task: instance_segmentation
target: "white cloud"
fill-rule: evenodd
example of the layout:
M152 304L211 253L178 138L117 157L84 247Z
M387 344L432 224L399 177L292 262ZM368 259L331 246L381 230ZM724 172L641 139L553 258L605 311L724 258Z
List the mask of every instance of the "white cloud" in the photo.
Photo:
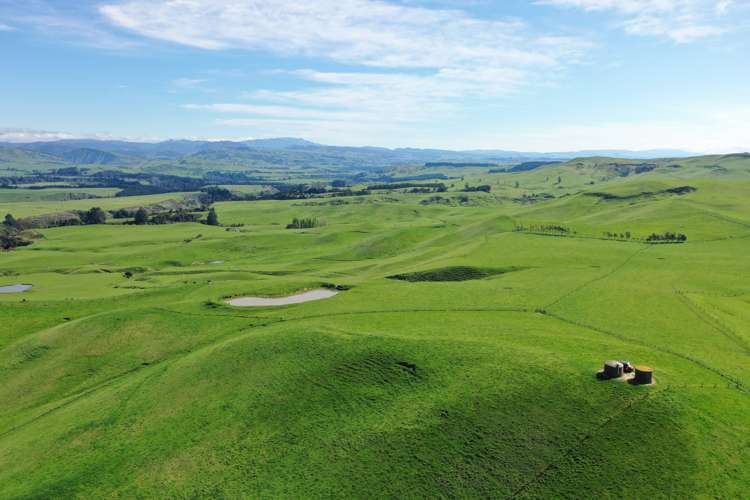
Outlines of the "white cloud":
M230 135L222 136L193 136L169 138L165 137L143 136L128 136L116 135L104 132L85 133L81 133L58 131L51 131L32 129L0 127L0 142L18 144L64 140L116 140L132 142L137 142L154 143L173 139L176 140L188 140L213 142L234 141L242 141L253 140L255 137L243 135L235 136Z
M163 139L153 137L133 136L119 136L108 133L76 133L68 132L18 128L0 128L0 142L15 143L43 142L50 141L87 139L104 140L118 140L144 142L157 142Z
M304 82L304 88L296 90L260 90L247 93L244 102L201 104L189 104L185 108L224 115L217 123L225 125L251 127L267 135L269 126L288 136L278 125L286 120L289 127L299 135L320 139L322 127L331 132L338 142L361 144L366 140L384 144L402 143L419 130L426 133L430 126L439 123L451 123L464 113L468 101L472 99L489 104L488 98L507 95L526 83L523 71L515 70L447 68L428 74L393 73L323 72L311 70L296 71L291 74Z
M747 0L537 0L536 4L542 4L583 9L590 12L599 11L612 11L621 17L620 25L626 32L634 35L666 37L678 43L684 43L711 36L719 35L729 30L732 20L727 17L733 11L747 11L748 4Z
M415 126L394 130L404 123L416 124L452 119L455 113L462 113L468 100L492 101L535 85L544 85L556 79L569 66L578 62L590 47L588 43L572 37L535 34L519 19L491 20L476 18L463 11L410 6L377 0L320 0L304 3L297 0L147 0L127 0L101 6L99 11L113 24L142 36L208 50L235 49L265 51L284 56L306 56L326 59L358 68L347 72L305 70L288 72L287 76L297 77L298 88L291 90L258 90L246 93L244 102L221 102L188 105L192 109L222 114L219 123L261 128L263 120L286 121L296 129L317 133L324 122L331 128L349 130L349 137L364 124L374 130L378 122L387 123L393 135L413 133ZM364 131L360 139L374 136Z
M575 41L561 39L554 45L544 45L532 37L523 36L524 24L517 20L485 20L472 17L459 10L431 9L393 4L377 0L318 0L314 2L300 2L296 0L225 0L221 2L210 0L128 0L123 3L100 6L100 12L115 25L148 37L211 50L233 48L269 50L278 53L321 56L338 61L381 67L430 68L480 63L498 65L554 64L559 57L575 49Z
M0 142L6 142L19 143L41 141L50 141L66 139L76 139L81 137L74 134L60 132L46 131L30 129L8 128L0 128Z
M109 25L105 25L100 18L91 16L90 6L89 2L57 2L53 0L42 0L6 1L0 0L0 31L22 29L26 32L32 32L46 36L51 36L58 41L63 40L77 44L106 49L122 49L136 47L140 44L132 39L113 33Z

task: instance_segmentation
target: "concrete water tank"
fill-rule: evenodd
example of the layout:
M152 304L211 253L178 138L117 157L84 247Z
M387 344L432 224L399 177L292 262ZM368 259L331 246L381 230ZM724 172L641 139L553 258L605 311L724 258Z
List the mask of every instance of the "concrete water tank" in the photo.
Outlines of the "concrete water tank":
M618 361L607 361L604 365L604 374L605 378L613 379L622 377L624 372L624 368L622 364Z

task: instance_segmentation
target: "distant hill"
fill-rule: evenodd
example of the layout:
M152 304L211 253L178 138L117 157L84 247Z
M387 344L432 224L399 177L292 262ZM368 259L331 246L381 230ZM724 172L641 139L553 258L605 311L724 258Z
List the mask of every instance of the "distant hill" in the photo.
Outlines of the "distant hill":
M47 160L54 158L71 165L92 164L118 166L149 165L149 162L176 162L171 166L178 169L183 163L200 164L202 168L220 168L224 165L255 167L283 166L292 167L316 167L340 169L366 169L418 164L495 165L508 166L519 163L566 161L574 158L604 156L614 158L647 159L654 158L682 158L690 156L687 152L668 150L634 151L582 151L546 153L499 150L477 150L459 151L411 148L349 147L322 145L299 138L286 137L243 141L209 141L173 140L153 143L86 139L51 141L20 144L0 143L0 150L19 149L47 156ZM43 162L42 158L29 156L26 160L30 166ZM159 163L162 168L167 164Z
M283 149L312 147L318 147L321 145L299 138L277 138L273 139L262 139L247 141L243 143L251 148L260 149Z
M0 163L13 163L36 162L60 162L60 159L49 155L20 148L0 148Z
M79 148L65 153L61 156L65 161L77 165L107 165L115 163L119 158L114 154L99 150L86 148Z

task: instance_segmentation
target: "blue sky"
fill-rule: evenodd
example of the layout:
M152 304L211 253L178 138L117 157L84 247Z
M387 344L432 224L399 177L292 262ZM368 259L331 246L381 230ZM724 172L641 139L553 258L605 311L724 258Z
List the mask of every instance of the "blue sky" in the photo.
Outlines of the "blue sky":
M0 80L0 140L20 141L64 137L89 137L143 139L184 138L233 139L296 136L327 144L430 147L462 149L486 148L543 151L620 148L625 149L675 148L701 152L750 150L750 0L317 0L313 1L281 0L0 0L0 53L3 70Z

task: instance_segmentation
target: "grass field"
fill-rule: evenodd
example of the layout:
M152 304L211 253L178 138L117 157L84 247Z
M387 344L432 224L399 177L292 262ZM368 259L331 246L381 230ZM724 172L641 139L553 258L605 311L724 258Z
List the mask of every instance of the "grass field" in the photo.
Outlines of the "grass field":
M93 207L99 207L105 210L115 210L123 208L129 208L160 203L171 200L179 200L189 193L171 193L129 197L113 197L118 190L107 188L93 188L91 189L74 189L34 190L29 193L30 190L0 190L0 214L11 213L17 218L26 217L77 210L85 211ZM66 193L82 193L80 192L96 195L102 198L65 200L63 198Z
M594 160L581 167L574 162L522 174L473 173L465 181L497 185L491 194L469 192L467 201L451 204L431 203L429 195L393 193L342 199L338 205L314 200L218 203L216 208L223 228L188 223L163 226L100 225L47 229L32 246L0 254L0 284L33 283L32 291L0 298L0 498L369 497L464 498L743 498L750 488L750 265L747 254L750 237L749 159L695 159L678 172L661 167L643 175L607 178ZM226 297L283 295L327 284L351 287L331 299L281 308L241 309L225 305ZM596 373L606 359L626 359L655 367L655 386L596 380ZM23 216L76 205L135 206L134 198L56 202L2 202L0 209ZM687 244L651 244L605 238L605 231L645 236L653 232L685 232ZM515 231L519 224L562 225L575 230L566 236ZM285 230L294 217L317 217L326 225L308 230ZM532 203L517 197L554 190L555 197ZM696 190L685 194L663 192L687 184Z

